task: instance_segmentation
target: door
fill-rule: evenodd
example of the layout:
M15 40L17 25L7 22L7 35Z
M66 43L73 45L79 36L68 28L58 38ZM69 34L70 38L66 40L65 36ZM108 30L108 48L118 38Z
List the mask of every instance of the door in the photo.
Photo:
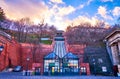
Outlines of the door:
M81 75L87 75L87 72L86 67L81 67Z
M35 67L35 75L40 75L40 67Z

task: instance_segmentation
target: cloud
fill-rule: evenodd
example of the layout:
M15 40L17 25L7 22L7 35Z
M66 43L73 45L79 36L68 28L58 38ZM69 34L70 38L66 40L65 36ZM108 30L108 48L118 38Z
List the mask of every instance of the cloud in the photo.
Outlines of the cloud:
M73 8L75 7L70 6L66 7L58 8L59 12L58 11L58 15L63 16L67 15L75 11L77 9ZM67 12L66 13L66 11L67 11Z
M64 29L69 25L73 23L75 25L79 25L81 23L89 22L93 25L95 25L99 20L98 21L95 17L89 18L87 16L83 16L83 15L77 17L71 20L70 18L69 20L69 15L76 11L78 8L76 8L70 5L62 4L65 3L61 0L52 0L48 1L51 3L48 4L43 1L45 0L35 0L38 2L33 2L33 0L0 0L0 7L2 7L3 8L5 13L8 18L14 20L18 20L22 18L28 17L36 24L43 20L44 18L44 22L49 24L51 25L55 25L58 29L62 30L66 30ZM106 8L101 6L98 10L98 15L99 13L102 17L106 18L108 17L111 18L107 15L108 13L106 9ZM89 0L91 1L85 2L85 4L82 4L79 6L79 9L86 7L85 6L90 4L93 0Z
M65 29L64 30L68 27L67 26L74 24L72 25L75 26L86 23L90 23L93 27L94 26L98 23L101 22L101 21L94 17L90 18L89 18L85 16L79 16L77 17L72 20L68 19L69 18L64 18L64 21L63 19L58 21L58 19L56 23L55 21L55 25L59 26L59 29L61 30Z
M96 16L89 18L85 16L78 16L78 17L72 20L69 20L65 21L68 25L71 24L74 26L75 26L86 23L89 23L93 26L91 27L96 27L96 25L100 23L104 23L104 25L105 23L104 28L109 28L110 27L109 23L108 23L103 20L98 20L96 17Z
M85 7L85 6L89 6L91 2L95 1L93 0L88 0L88 1L84 3L79 5L77 8L77 9L81 9Z
M115 7L112 12L114 16L119 16L120 14L120 7Z
M54 25L59 29L61 30L65 29L68 24L66 23L67 17L67 16L76 10L75 8L69 5L70 6L60 7L57 5L53 5L49 10L50 17L49 18L47 22L49 22L49 24ZM66 13L66 11L67 11L67 12Z
M47 16L44 14L48 13L48 6L46 6L44 2L41 1L37 3L34 3L29 0L12 0L10 1L0 0L0 4L2 8L3 8L6 15L9 19L16 20L23 18L28 17L34 21L35 19L39 19L43 17L43 16Z
M103 18L105 16L107 12L105 7L101 6L98 8L98 14L100 14Z
M108 12L110 11L107 11L106 7L102 6L99 6L98 10L98 14L102 16L100 17L104 17L102 18L109 20L113 20L113 19L109 14Z
M80 4L77 8L77 9L81 9L84 8L85 5L84 4Z
M113 2L113 0L100 0L103 2Z
M87 5L88 5L95 0L88 0Z
M63 30L64 28L64 31L67 27L68 26L73 24L73 26L75 26L86 23L89 23L94 27L97 23L101 22L101 21L94 17L90 18L89 18L85 16L79 16L73 19L73 20L66 18L65 17L63 21L63 17L62 20L55 20L58 21L53 24L60 27L57 27L61 30Z
M74 26L85 23L89 23L93 26L96 25L96 24L99 20L94 17L90 18L89 18L85 16L79 16L72 21L73 23L73 25L76 25Z
M59 4L63 4L64 2L61 0L50 0L51 2Z
M14 20L18 20L22 18L28 17L36 24L40 23L40 20L41 22L44 18L45 23L47 23L51 25L55 25L58 29L64 29L67 24L66 25L65 21L67 18L67 16L76 10L73 6L67 5L69 6L60 6L57 4L52 3L48 5L46 4L41 0L38 2L33 2L30 0L14 0L8 1L4 0L0 0L0 6L4 9L5 15L6 13L7 18ZM63 3L62 0L51 0L52 2L59 3ZM64 3L63 5L65 5Z

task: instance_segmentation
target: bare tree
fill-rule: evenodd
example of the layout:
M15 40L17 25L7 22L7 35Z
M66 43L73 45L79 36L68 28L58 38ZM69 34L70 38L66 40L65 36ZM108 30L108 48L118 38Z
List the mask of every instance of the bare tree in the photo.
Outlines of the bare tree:
M2 8L0 6L0 21L6 20L5 19L5 14Z
M54 27L56 26L53 26L53 25L49 27L49 33L51 38L53 38L55 35L57 31L58 30Z
M30 27L30 22L29 18L22 18L22 19L14 23L16 24L13 26L15 26L14 29L16 29L17 33L17 38L19 42L26 42L27 35L29 30L28 28Z
M84 44L89 45L98 44L100 40L101 41L105 35L105 33L106 29L101 27L92 27L91 24L90 26L88 22L87 24L83 25L83 24L76 26L72 27L68 27L68 28L65 35L66 35L67 42L70 44Z

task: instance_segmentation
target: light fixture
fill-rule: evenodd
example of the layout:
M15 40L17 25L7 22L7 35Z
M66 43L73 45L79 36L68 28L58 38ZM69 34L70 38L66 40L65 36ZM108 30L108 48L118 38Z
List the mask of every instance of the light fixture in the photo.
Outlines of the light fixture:
M27 61L31 60L29 59L31 58L27 58Z
M0 47L0 54L1 54L4 48L4 46L2 44Z

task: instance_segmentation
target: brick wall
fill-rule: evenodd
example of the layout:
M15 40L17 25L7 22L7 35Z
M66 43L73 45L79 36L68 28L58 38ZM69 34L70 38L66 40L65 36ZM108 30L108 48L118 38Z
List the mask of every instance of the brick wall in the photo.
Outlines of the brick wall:
M40 64L41 75L43 72L43 68L44 64L43 66L44 63L44 59L43 61L44 57L45 56L51 52L52 50L52 46L50 45L41 45L37 47L36 48L34 51L34 47L35 45L28 44L24 43L22 43L21 46L22 61L22 65L24 70L26 70L26 69L28 65L28 69L30 69L35 68L33 66L37 67L36 66L32 64L35 63L36 63ZM27 58L30 58L29 62L28 60L27 62ZM34 58L33 56L34 54Z
M20 44L18 43L14 40L7 39L6 37L0 36L0 41L1 39L0 44L1 45L5 46L4 47L4 50L2 52L0 56L0 71L5 69L7 67L11 67L9 66L13 67L17 65L20 65L21 61L20 63L20 51L19 50Z

